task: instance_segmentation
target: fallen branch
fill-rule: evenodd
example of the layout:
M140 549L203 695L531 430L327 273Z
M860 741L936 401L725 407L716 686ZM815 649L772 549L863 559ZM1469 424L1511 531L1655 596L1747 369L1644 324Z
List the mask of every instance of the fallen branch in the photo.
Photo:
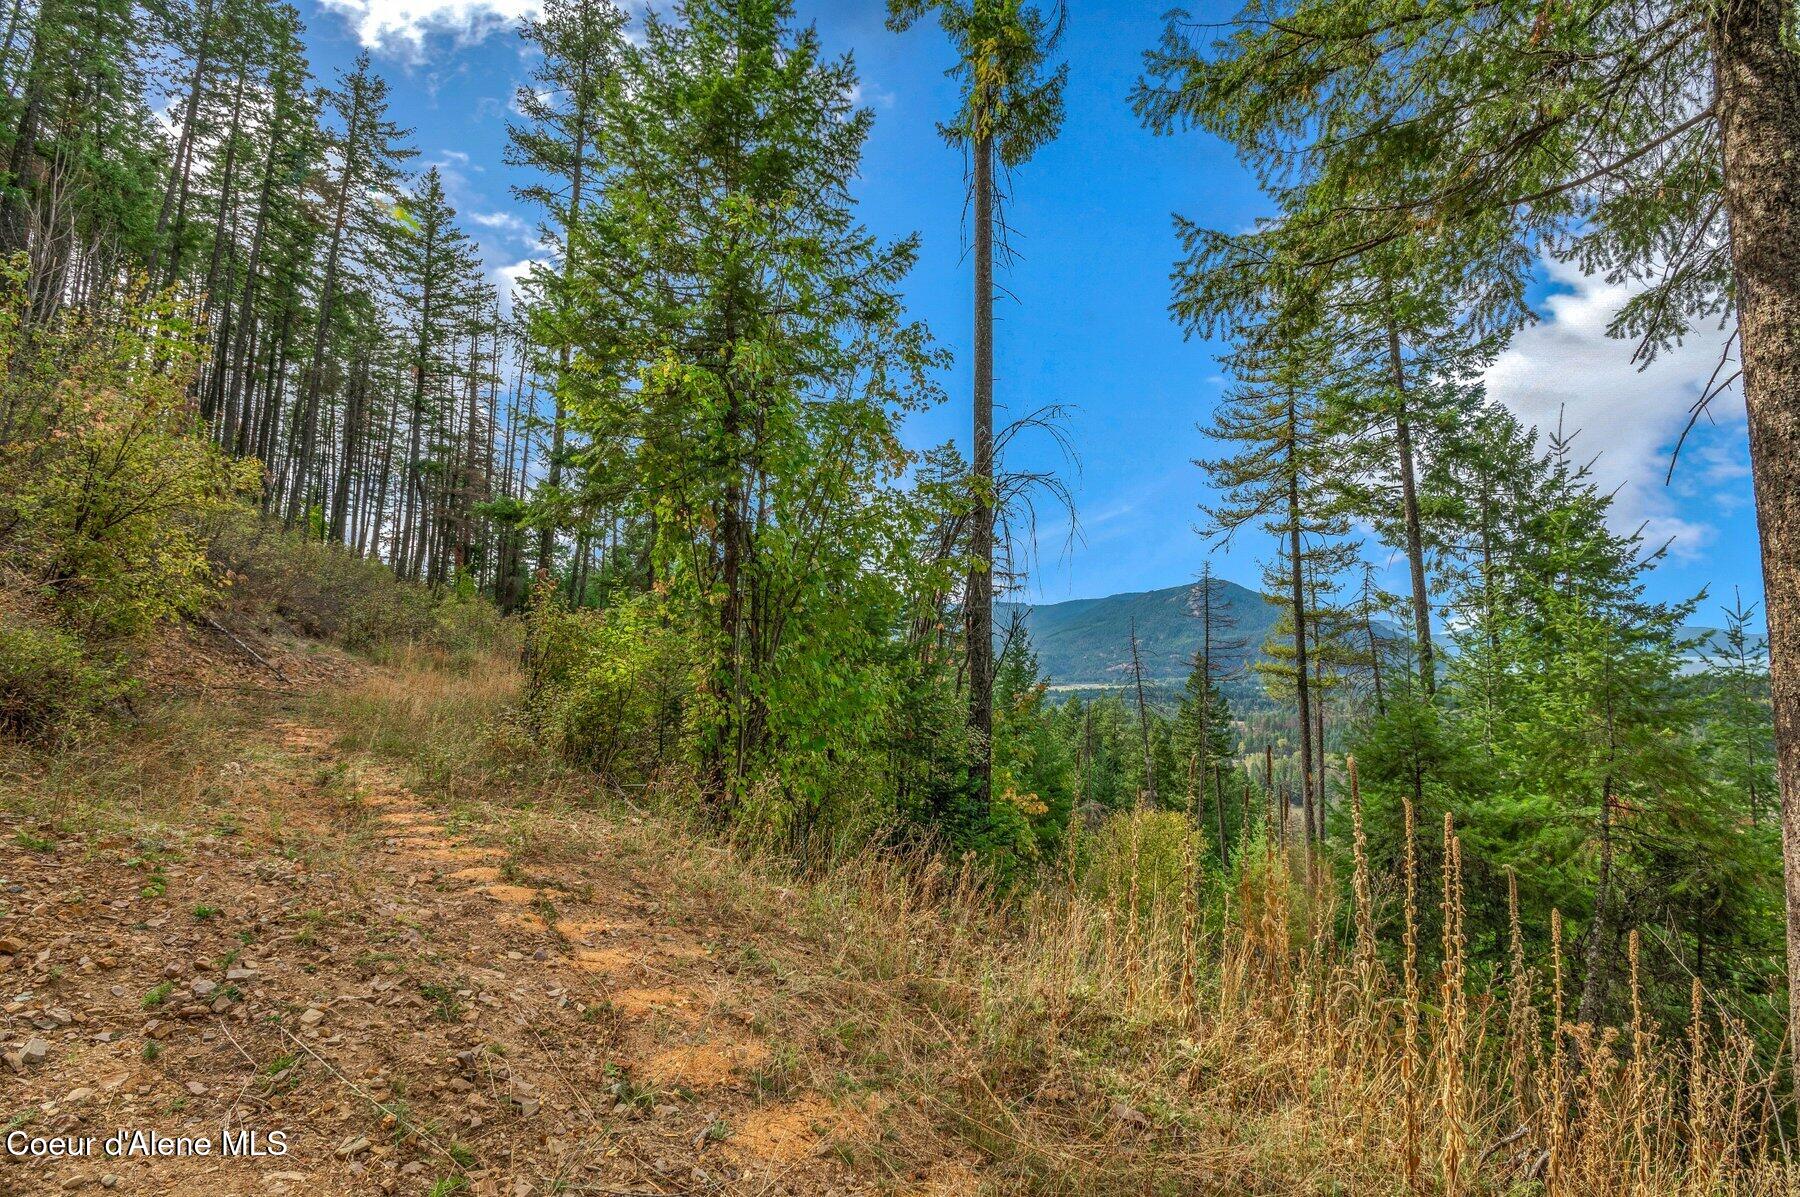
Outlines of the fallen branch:
M284 683L291 681L279 667L258 653L244 641L226 628L211 616L203 613L199 618L257 664L268 670Z
M1528 1124L1521 1126L1514 1131L1500 1138L1485 1149L1479 1158L1476 1167L1477 1171L1481 1170L1496 1153L1525 1137L1530 1128Z

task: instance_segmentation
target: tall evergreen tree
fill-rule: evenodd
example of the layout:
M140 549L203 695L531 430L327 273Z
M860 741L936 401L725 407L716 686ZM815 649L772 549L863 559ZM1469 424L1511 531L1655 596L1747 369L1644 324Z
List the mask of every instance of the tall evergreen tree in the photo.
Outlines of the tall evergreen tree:
M1228 540L1245 527L1259 526L1278 539L1279 557L1266 571L1271 599L1283 607L1292 665L1275 667L1292 684L1296 702L1299 776L1310 816L1322 745L1315 746L1315 699L1308 654L1312 637L1307 586L1308 570L1323 568L1335 574L1336 563L1320 563L1319 554L1335 554L1335 539L1347 531L1347 523L1320 483L1331 470L1330 446L1321 429L1322 406L1317 391L1317 343L1308 341L1309 330L1293 316L1283 315L1271 320L1229 358L1239 384L1216 409L1208 434L1229 450L1227 455L1199 462L1220 497L1206 508L1208 534ZM1306 828L1309 840L1316 828L1310 817Z
M977 787L986 794L991 782L993 612L997 484L993 404L993 313L996 234L1001 232L997 170L1015 170L1055 136L1062 121L1066 65L1048 69L1047 62L1062 34L1063 12L1059 1L1049 15L1025 0L889 0L889 27L902 32L933 11L959 57L950 74L963 88L959 112L939 129L950 144L964 147L970 156L974 252L974 295L971 561L964 598L970 727L975 737Z
M549 217L540 234L553 251L555 261L534 268L526 281L534 343L554 360L549 450L537 550L537 569L547 571L552 563L564 463L565 401L574 335L567 327L571 312L570 289L581 244L575 233L587 205L593 201L602 164L599 151L607 88L616 72L624 38L624 13L609 0L551 0L538 15L524 19L519 34L540 56L528 84L517 90L516 103L527 124L510 124L507 163L533 171L537 180L514 189L516 195L543 208Z
M606 188L581 224L571 284L574 423L592 439L585 484L605 489L618 505L653 518L659 589L698 641L703 694L693 722L706 793L720 817L742 808L752 776L775 773L797 836L812 823L830 760L846 768L868 750L880 690L877 662L897 651L902 605L895 584L912 573L907 508L889 486L908 459L894 435L897 412L936 397L924 373L942 362L922 328L904 322L897 287L915 258L914 240L886 246L857 224L848 191L872 118L854 105L852 64L825 58L813 30L796 28L786 0L684 0L671 14L646 17L643 46L626 50L604 97L609 113L599 154L610 165Z
M457 447L444 431L452 424L464 362L457 345L482 310L480 265L474 244L456 224L436 166L428 169L405 201L404 214L392 236L393 276L399 284L406 328L408 388L406 403L407 446L402 466L402 492L394 556L397 571L406 577L423 578L427 563L441 562L441 554L433 553L433 508Z
M367 53L363 53L325 100L343 126L332 137L329 148L338 165L328 193L331 214L325 235L323 267L318 286L311 358L304 375L298 438L287 501L286 518L295 523L317 495L314 469L326 375L326 354L333 335L333 318L345 272L363 266L362 254L377 247L379 235L391 224L394 198L399 195L401 165L417 152L401 144L411 135L388 118L388 85L372 71Z
M1721 608L1726 623L1716 641L1706 647L1707 679L1711 689L1711 730L1709 738L1714 768L1754 824L1761 824L1774 797L1774 758L1768 688L1767 650L1754 625L1756 608L1735 591L1732 605Z
M1743 383L1762 545L1786 869L1790 973L1800 975L1800 421L1792 398L1800 383L1800 158L1786 151L1800 133L1800 56L1792 51L1790 7L1780 0L1642 5L1613 0L1586 7L1436 7L1413 0L1256 0L1225 35L1203 48L1178 17L1149 57L1142 100L1172 122L1190 121L1226 137L1283 197L1284 225L1307 245L1306 264L1327 270L1391 247L1427 244L1498 288L1522 292L1540 250L1637 284L1610 331L1638 339L1640 357L1669 346L1698 321L1734 316ZM1800 1046L1800 985L1790 986L1792 1036Z

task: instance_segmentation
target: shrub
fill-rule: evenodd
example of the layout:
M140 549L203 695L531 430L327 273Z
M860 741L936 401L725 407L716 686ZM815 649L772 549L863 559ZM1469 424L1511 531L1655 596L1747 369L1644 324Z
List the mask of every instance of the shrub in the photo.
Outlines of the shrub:
M483 598L452 593L431 610L429 624L422 636L424 643L459 661L468 661L497 649L516 648L516 622L507 619L493 603Z
M255 483L261 467L255 461L235 462L207 439L187 392L203 344L184 307L168 299L128 301L116 309L72 313L32 326L23 318L30 304L16 267L0 269L0 425L0 547L33 585L50 594L74 627L102 635L134 633L202 606L215 589L197 520L226 506Z
M1122 907L1135 891L1144 910L1160 902L1178 904L1185 881L1183 840L1192 834L1198 842L1193 847L1193 860L1204 860L1209 847L1204 837L1181 812L1132 809L1110 815L1096 830L1080 838L1085 857L1084 888L1097 899Z
M99 709L129 692L130 684L114 669L91 662L80 638L9 604L0 607L0 734L30 741L51 742L65 739L84 730Z
M540 735L568 760L612 777L648 769L655 759L667 755L680 733L684 696L691 686L684 645L665 620L654 595L636 596L604 610L566 610L544 587L530 614L526 644L527 714Z
M401 582L382 562L360 557L345 546L312 538L260 517L247 507L222 514L213 521L209 553L217 569L230 580L239 604L273 613L308 635L360 649L422 637L432 626L437 602L426 588Z

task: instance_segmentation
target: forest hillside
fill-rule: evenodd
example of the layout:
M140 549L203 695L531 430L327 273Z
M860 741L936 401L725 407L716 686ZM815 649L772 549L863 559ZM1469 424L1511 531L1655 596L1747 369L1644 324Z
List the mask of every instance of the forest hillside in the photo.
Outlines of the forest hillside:
M794 0L541 0L456 38L419 30L412 58L311 0L12 0L0 17L0 1101L6 1190L552 1194L794 1193L1748 1195L1793 1192L1800 1125L1800 455L1800 63L1785 5L1261 0L1219 22L1169 12L1132 48L1128 92L1097 99L1075 0L872 0L849 46ZM1153 395L1122 387L1086 398L1194 431L1195 454L1135 489L1181 507L1182 586L1025 611L1053 529L1081 552L1081 456L1151 461L1019 370L1093 336L1017 337L1000 301L1033 302L1016 250L1066 186L1045 159L1078 143L1092 179L1132 178L1117 120L1142 139L1213 157L1256 206L1238 219L1209 191L1162 224L1147 282L1163 333L1215 358ZM1717 354L1634 469L1665 487L1646 509L1577 432L1627 423L1600 402L1716 331ZM954 306L919 282L926 237L872 222L871 187L927 177L876 157L883 121L922 135L957 212ZM1562 320L1582 287L1610 356L1547 416L1501 385L1533 329ZM481 107L493 144L425 159L412 123L467 99L440 85L483 55L504 66L508 98ZM928 71L933 112L891 107L859 71L865 45ZM1146 571L1180 555L1134 538L1129 503L1099 512L1094 550ZM1078 213L1084 233L1125 238L1123 192ZM531 257L496 271L475 229L528 238ZM508 207L472 208L470 175L491 171ZM85 1153L121 1126L152 1138Z

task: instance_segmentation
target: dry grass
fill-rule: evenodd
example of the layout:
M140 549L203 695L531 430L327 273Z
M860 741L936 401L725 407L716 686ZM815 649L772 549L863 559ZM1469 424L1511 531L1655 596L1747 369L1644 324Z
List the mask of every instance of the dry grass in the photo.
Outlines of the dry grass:
M186 699L150 700L141 705L141 716L129 729L108 729L49 751L0 739L0 807L23 821L41 825L54 834L148 833L165 826L173 830L193 823L190 814L197 806L228 810L233 789L231 770L218 767L239 757L234 739L242 725L234 708L204 707Z
M877 1175L918 1175L921 1162L976 1160L987 1193L1545 1194L1638 1197L1793 1193L1798 1178L1781 1133L1785 1097L1759 1065L1749 1037L1696 992L1691 1026L1591 1028L1566 1021L1562 950L1534 970L1516 944L1503 992L1473 992L1464 968L1456 829L1441 829L1448 870L1440 893L1405 877L1406 941L1398 977L1372 951L1366 863L1352 880L1354 944L1335 942L1336 912L1313 895L1336 892L1323 867L1302 860L1295 836L1260 837L1240 844L1237 866L1217 892L1089 885L1054 876L1024 902L997 903L971 872L870 851L800 881L779 860L707 836L685 824L683 794L667 792L606 808L609 848L646 859L669 884L668 901L783 944L767 964L783 975L782 1021L795 1047L782 1070L821 1091L878 1091L885 1101L879 1129L843 1149ZM420 654L331 701L328 713L356 743L410 759L440 793L484 809L524 860L577 859L595 843L596 819L578 782L531 757L505 717L518 680L507 662L453 671ZM1441 905L1444 967L1427 976L1419 962L1418 907L1427 900ZM1141 852L1137 827L1124 840Z
M370 670L350 688L317 695L308 713L340 731L342 746L403 761L416 773L418 784L451 803L483 793L549 791L544 797L563 797L582 780L544 758L514 719L520 680L515 662L499 655L453 655L412 643L392 650L385 668Z

